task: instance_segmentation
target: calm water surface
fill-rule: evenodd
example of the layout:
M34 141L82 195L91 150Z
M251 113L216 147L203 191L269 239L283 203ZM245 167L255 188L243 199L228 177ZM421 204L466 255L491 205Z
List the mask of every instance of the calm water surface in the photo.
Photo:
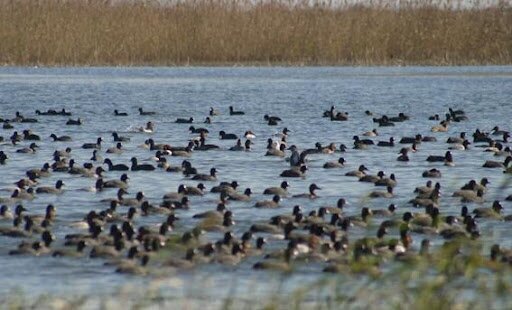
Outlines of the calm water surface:
M212 106L221 111L207 127L210 131L209 143L219 144L221 150L195 153L190 161L205 174L213 166L217 167L220 180L238 180L241 188L251 187L255 194L251 203L233 202L228 207L236 214L234 232L239 236L253 223L290 210L298 203L308 212L324 205L334 205L339 197L345 197L349 203L347 214L359 214L362 204L375 208L384 208L393 201L401 210L417 211L407 204L415 187L426 183L420 173L434 166L443 172L442 213L459 214L461 203L451 197L451 192L473 178L488 177L491 182L487 200L503 199L512 193L512 188L499 189L505 180L501 171L481 168L483 161L496 158L478 148L467 151L454 151L455 168L426 163L425 158L431 154L442 155L447 148L446 139L463 131L471 133L477 128L489 131L496 125L509 130L512 113L512 67L428 67L326 68L0 68L0 118L13 118L17 110L27 117L35 117L34 111L65 108L84 121L83 126L64 126L67 116L41 116L36 124L14 124L14 130L0 130L5 140L14 132L29 128L42 137L37 155L17 154L14 147L4 142L0 147L10 158L7 165L1 167L0 189L12 189L14 182L23 176L26 169L42 167L56 149L72 148L73 159L80 164L89 160L92 151L79 149L84 142L94 142L100 135L106 142L103 151L114 144L110 135L113 130L131 138L123 155L111 156L115 163L128 163L132 155L142 160L151 157L151 152L138 146L151 136L157 143L185 145L192 136L188 131L189 125L173 123L177 117L193 117L199 127ZM287 140L303 149L313 147L315 142L352 145L352 136L376 128L371 118L364 114L365 109L380 114L395 115L402 111L411 116L411 120L392 127L379 127L380 136L374 140L385 140L418 134L435 135L438 143L424 143L408 164L396 161L399 145L389 150L375 147L362 151L350 149L343 155L348 165L342 170L325 170L321 168L324 162L337 159L340 155L311 155L306 179L290 180L292 194L306 192L310 183L315 182L322 188L316 201L286 199L279 210L259 210L250 207L256 200L269 199L260 194L265 187L277 185L282 181L278 174L288 166L282 159L264 157L266 140L287 126L292 132ZM141 278L117 274L100 259L57 259L50 257L8 257L8 251L15 248L20 240L0 236L0 296L18 287L31 296L47 293L60 295L75 292L83 294L109 294L123 284L145 285L158 276ZM275 289L270 283L280 283L280 276L251 270L251 265L260 258L251 258L235 268L209 264L191 271L161 276L173 288L165 291L168 296L200 295L213 298L247 292L255 296ZM95 194L80 190L94 185L94 180L55 172L51 177L41 180L42 185L53 185L58 178L66 183L65 193L58 196L40 196L25 204L30 213L44 214L44 207L51 202L57 206L58 217L53 229L57 239L55 247L62 246L64 234L75 232L68 223L81 219L87 211L107 208L100 200L115 196L115 191L108 190ZM197 184L179 174L156 172L130 172L130 195L142 190L151 202L158 203L165 192L175 191L180 183ZM345 172L355 169L364 163L373 175L380 170L396 174L399 184L393 199L369 201L363 197L375 187L344 176ZM209 193L203 197L192 197L191 211L178 211L181 220L176 229L180 233L198 223L190 218L194 213L215 208L218 195ZM434 123L427 116L445 113L449 107L464 109L471 121L452 124L448 133L429 133ZM480 225L485 245L500 241L504 246L512 246L509 223L483 221ZM216 133L221 130L242 135L248 129L257 134L252 152L231 152L227 150L235 142L219 140ZM284 291L320 279L322 264L299 265L297 272L285 284ZM331 122L320 115L332 105L350 114L348 122ZM133 131L150 120L156 123L156 132L150 135ZM160 216L138 217L135 224L156 225L164 219ZM284 121L278 126L267 126L263 119L264 114L279 115ZM354 238L374 234L378 226L378 218L369 230L351 230ZM73 136L72 143L51 142L50 133ZM244 116L228 116L229 105L246 112ZM137 107L158 112L156 116L139 116ZM128 117L113 117L113 109L129 113ZM118 178L121 173L107 172L106 179ZM220 238L221 234L209 233L205 237L213 240ZM504 202L505 213L511 214L512 204ZM274 240L269 247L282 247L284 243ZM181 164L181 159L169 157L171 164ZM413 235L416 248L423 236ZM0 191L2 197L10 196L10 191ZM442 244L442 240L433 238L433 244Z

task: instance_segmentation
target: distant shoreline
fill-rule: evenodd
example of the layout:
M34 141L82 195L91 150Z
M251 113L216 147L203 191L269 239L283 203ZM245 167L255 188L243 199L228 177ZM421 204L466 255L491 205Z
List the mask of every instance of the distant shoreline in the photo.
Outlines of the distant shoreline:
M163 6L93 0L89 1L71 0L12 1L0 0L0 65L57 67L64 66L256 66L420 66L512 65L512 6L454 9L464 1L451 0L447 9L429 3L405 6L399 10L387 7L382 2L372 7L357 5L332 7L316 2L292 6L277 2L265 2L253 3L197 0Z

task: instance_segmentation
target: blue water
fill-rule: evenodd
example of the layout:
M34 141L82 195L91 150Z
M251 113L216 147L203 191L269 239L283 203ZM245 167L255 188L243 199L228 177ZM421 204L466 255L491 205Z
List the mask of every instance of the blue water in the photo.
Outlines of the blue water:
M83 126L65 126L68 116L39 116L36 124L13 123L14 129L0 129L0 134L6 141L13 132L30 128L42 137L37 154L16 154L15 150L29 144L22 141L17 147L4 142L0 147L9 157L7 165L1 166L0 195L5 198L26 169L41 167L56 149L73 148L72 156L78 164L88 161L93 152L79 148L84 142L94 142L100 135L105 141L102 152L114 145L110 133L115 130L131 139L122 155L110 156L115 163L127 163L134 155L142 161L153 154L139 146L150 137L158 143L185 145L193 136L188 131L189 124L174 124L177 117L195 117L195 126L207 127L210 132L208 142L220 145L220 150L194 153L191 159L194 166L206 174L213 165L218 171L219 181L237 180L242 190L249 186L255 194L250 202L231 202L228 207L235 215L234 233L239 237L253 222L264 221L274 215L288 212L298 203L308 212L324 205L334 205L339 197L345 197L349 203L345 211L350 215L359 214L362 204L374 208L384 208L395 202L401 215L405 210L417 212L406 202L413 197L412 190L426 181L421 175L422 171L435 167L442 171L442 214L458 214L462 204L450 194L469 180L489 177L490 183L485 205L512 194L510 186L501 187L506 180L500 170L480 168L485 160L502 160L475 147L467 151L453 151L456 167L448 167L424 161L428 155L443 155L447 148L446 138L464 131L470 134L477 128L488 132L495 126L509 130L512 113L512 66L489 67L255 68L0 68L0 117L9 119L19 110L25 117L35 117L35 110L66 109L84 121ZM57 295L78 292L82 294L108 294L126 283L147 283L157 277L141 278L117 274L100 259L55 259L51 257L11 257L6 254L21 241L0 236L0 255L1 277L0 296L18 287L31 296L48 293ZM315 142L345 144L350 148L345 154L310 155L306 179L290 180L292 194L306 192L309 184L315 182L322 188L317 200L285 199L278 210L262 210L251 208L255 201L268 198L260 194L265 187L280 185L279 172L289 167L283 159L265 157L266 139L281 131L284 126L292 130L287 142L302 149L314 147ZM80 190L94 185L94 179L74 176L64 173L54 173L41 181L41 185L53 185L58 178L66 183L64 194L57 196L39 195L33 201L24 203L30 214L43 214L48 202L57 205L58 218L52 229L57 238L54 248L61 247L64 235L75 231L68 223L82 219L87 211L104 209L108 206L99 200L115 196L115 191L108 190L95 194ZM206 277L213 282L205 296L229 295L233 290L269 292L272 288L257 284L276 279L272 274L253 272L250 266L260 258L252 258L235 267L207 266L167 276L182 279L179 289L165 293L174 296L188 296L193 289L188 283L202 283ZM373 147L363 151L351 149L353 136L377 127L365 113L369 109L376 115L406 113L412 118L394 127L380 127L376 141L386 141L391 137L413 136L418 133L435 136L439 142L422 144L408 163L395 161L400 146L388 149ZM176 190L179 184L198 184L181 176L157 170L153 172L130 172L130 197L141 189L152 203L159 203L164 193ZM374 186L343 175L364 163L374 175L380 170L396 175L398 182L393 199L364 199ZM494 241L511 247L509 224L502 222L484 220L479 223L486 250ZM197 212L215 208L218 195L209 193L203 197L192 197L191 211L177 211L181 219L176 232L192 228L197 222L190 217ZM470 121L451 124L447 133L431 133L430 128L437 122L427 120L429 115L446 113L449 107L465 110ZM242 136L249 129L257 135L251 152L229 152L235 141L220 141L217 134L221 130ZM324 264L302 264L288 284L291 288L317 280ZM332 122L320 116L332 105L350 114L347 122ZM337 160L340 155L347 160L347 168L324 171L321 167L325 161ZM381 219L375 219L370 229L352 229L353 238L374 234ZM161 216L137 217L136 224L156 225L165 219ZM263 119L264 114L279 115L284 121L278 126L268 126ZM138 133L135 129L152 120L157 127L153 134ZM212 106L221 112L210 125L201 124ZM51 142L50 133L72 136L73 142ZM246 112L245 116L228 116L229 105ZM153 116L139 116L137 107L158 112ZM113 109L129 113L129 117L113 117ZM107 172L104 178L117 179L121 173ZM204 237L216 241L222 234L209 233ZM181 164L181 158L167 157L172 165ZM511 214L512 203L503 202L506 214ZM273 241L268 248L281 248L284 242ZM416 249L423 236L413 235ZM433 245L442 244L443 239L432 237ZM215 183L206 182L208 190Z

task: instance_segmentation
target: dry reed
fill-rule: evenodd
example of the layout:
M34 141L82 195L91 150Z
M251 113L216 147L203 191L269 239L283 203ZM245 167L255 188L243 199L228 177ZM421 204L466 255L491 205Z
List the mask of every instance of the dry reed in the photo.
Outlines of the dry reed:
M466 8L455 2L443 7L423 1L403 5L399 8L380 3L367 6L316 2L298 3L285 3L272 0L261 2L229 0L189 0L164 4L144 2L118 2L95 0L0 0L0 64L15 65L136 65L232 64L349 65L391 65L404 64L439 65L512 64L512 6L503 4L492 7Z

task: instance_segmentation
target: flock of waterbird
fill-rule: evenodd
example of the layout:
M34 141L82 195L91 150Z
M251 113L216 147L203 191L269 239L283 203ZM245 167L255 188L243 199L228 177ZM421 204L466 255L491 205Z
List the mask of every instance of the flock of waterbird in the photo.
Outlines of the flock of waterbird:
M267 188L262 192L270 199L255 201L250 187L240 191L238 181L220 180L215 166L207 173L200 173L193 165L194 153L208 150L251 152L256 135L249 129L242 137L222 130L219 139L236 141L232 147L224 149L213 143L208 127L221 112L211 107L202 127L194 127L194 118L178 118L175 123L190 124L190 136L181 147L147 138L143 146L154 155L155 163L142 163L134 156L129 163L115 163L111 158L126 151L124 147L131 139L112 132L113 147L104 147L106 138L98 137L95 142L81 145L84 152L93 152L90 160L79 166L73 158L75 151L68 147L54 152L52 161L40 163L41 168L22 171L10 196L0 198L0 238L21 238L18 247L11 250L9 255L66 256L78 259L99 258L118 272L144 275L163 268L186 269L209 263L236 265L250 257L254 259L253 269L271 269L290 271L297 265L312 262L319 263L326 272L351 271L355 263L370 261L372 270L378 270L380 264L388 260L411 261L436 259L429 244L432 238L445 239L444 243L470 242L480 237L479 221L512 221L512 215L505 215L501 201L488 201L488 177L469 181L451 195L461 198L460 215L444 215L441 201L441 171L435 168L424 171L421 176L428 179L425 186L417 187L407 208L385 201L394 198L394 188L400 184L393 173L388 176L383 170L372 176L363 163L354 171L345 171L344 152L362 152L366 149L377 147L397 153L396 160L401 162L425 160L450 167L456 164L451 151L487 152L497 157L482 164L490 173L511 174L512 153L509 144L510 133L495 126L489 133L476 129L470 140L464 132L447 140L445 155L409 156L415 153L423 153L422 144L438 143L434 133L448 131L451 123L468 121L465 111L449 109L444 119L435 114L428 119L438 124L429 128L434 136L425 136L421 134L378 141L379 131L375 129L353 136L353 147L331 143L327 146L317 143L311 148L303 148L290 143L294 133L284 127L276 137L268 138L265 156L279 157L287 167L279 175L283 179L274 187ZM334 155L339 159L325 162L322 169L338 169L340 177L351 177L386 189L371 191L367 197L379 199L389 207L375 210L363 205L358 216L348 215L343 211L347 201L340 196L335 206L323 206L309 212L300 204L266 220L255 220L239 237L235 233L234 211L229 208L230 201L238 201L250 207L265 209L284 209L280 200L302 198L305 205L317 197L318 184L311 183L308 193L293 195L289 192L289 178L308 178L308 156ZM83 220L78 222L58 221L57 207L48 204L44 215L30 207L32 201L43 195L58 195L67 189L60 178L54 185L45 184L44 179L51 175L64 173L93 179L91 192L118 191L116 196L101 201L105 204L104 210L84 210ZM126 197L129 190L138 186L130 183L130 175L138 171L167 172L185 179L176 192L166 192L159 203L150 202L141 190L133 197ZM18 157L38 153L38 140L46 139L27 129L20 133L14 130L9 138L1 137L0 164L7 166ZM13 119L2 119L4 131L16 129L21 123L44 122L46 117L72 115L68 110L35 111L36 118L27 118L18 111ZM372 112L366 110L363 117L372 118L376 127L388 127L409 121L409 116L403 113L393 116L374 117ZM490 255L481 254L497 264L512 264L512 251L494 243ZM211 210L196 212L190 200L218 194L218 202L211 205ZM322 115L334 123L349 120L348 113L340 112L333 106ZM56 242L53 231L64 225L77 231ZM375 237L352 238L351 229L369 230L377 227ZM145 120L146 124L132 133L151 136L155 129L154 122ZM196 225L187 228L180 224L179 214L191 213ZM160 226L136 225L139 216L153 216ZM51 134L50 139L59 146L73 140L72 136ZM263 119L269 126L280 126L281 117L265 115ZM108 171L123 171L120 179L106 179ZM158 112L139 110L138 117L149 119ZM218 241L206 238L204 232L217 232L221 237ZM69 126L82 126L82 119L69 119L65 124ZM234 118L245 113L229 106L228 114ZM179 157L182 165L170 165L170 157ZM114 110L113 117L127 117L128 113ZM200 182L195 186L189 185L190 181ZM463 251L457 251L455 255L464 255Z

